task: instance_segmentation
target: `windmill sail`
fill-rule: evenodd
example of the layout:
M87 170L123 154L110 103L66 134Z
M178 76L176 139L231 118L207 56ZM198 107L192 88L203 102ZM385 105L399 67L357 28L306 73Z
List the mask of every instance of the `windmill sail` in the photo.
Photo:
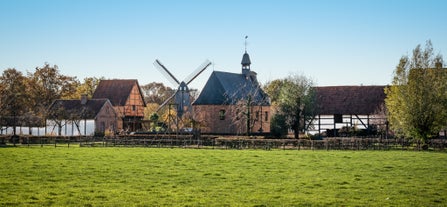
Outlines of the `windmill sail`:
M172 95L161 104L156 111L158 112L161 108L162 108L168 103L169 103L170 100L174 98L177 93L176 91L173 95Z
M176 86L180 85L180 83L172 74L157 58L154 63L153 63L156 68L174 85Z
M212 64L209 60L207 60L199 66L196 70L187 77L184 81L187 85L190 83L196 78L208 67Z
M162 103L157 110L158 111L166 105L173 99L176 106L177 114L178 117L182 117L185 111L190 111L192 110L189 90L188 85L190 83L195 79L207 68L211 65L211 61L207 60L203 63L183 81L179 82L177 78L156 58L154 65L170 82L178 87L175 93Z

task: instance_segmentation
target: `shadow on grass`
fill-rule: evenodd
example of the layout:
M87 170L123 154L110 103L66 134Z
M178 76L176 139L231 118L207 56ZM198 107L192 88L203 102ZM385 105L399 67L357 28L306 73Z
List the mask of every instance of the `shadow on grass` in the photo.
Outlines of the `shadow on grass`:
M17 145L15 146L11 144L0 144L0 148L12 148L19 147Z

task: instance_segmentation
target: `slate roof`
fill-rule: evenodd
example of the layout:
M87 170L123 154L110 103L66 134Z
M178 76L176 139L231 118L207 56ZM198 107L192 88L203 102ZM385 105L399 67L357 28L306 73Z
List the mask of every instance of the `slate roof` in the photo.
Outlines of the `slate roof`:
M247 52L246 51L243 55L243 57L241 63L243 66L250 65L251 63L250 58Z
M110 100L106 99L91 99L87 101L85 105L81 105L81 100L76 99L76 100L59 100L54 101L51 105L49 109L50 113L49 117L51 118L58 117L68 119L71 117L79 117L83 119L95 119L96 115L100 112L101 108ZM115 110L110 110L113 112Z
M261 105L270 105L269 99L266 93L264 93L258 84L255 76L250 78L243 74L229 73L230 72L213 71L205 86L198 97L192 105L228 105L237 103L240 100L247 100L247 94L252 94L252 101Z
M144 103L144 98L142 95L141 89L136 79L114 79L112 80L101 80L94 93L92 99L100 99L104 98L109 99L113 106L124 106L131 93L133 86L136 84L141 96Z
M383 89L387 86L328 86L326 87L315 87L316 97L319 110L319 114L326 115L338 114L353 115L369 115L374 113L384 102L386 96Z

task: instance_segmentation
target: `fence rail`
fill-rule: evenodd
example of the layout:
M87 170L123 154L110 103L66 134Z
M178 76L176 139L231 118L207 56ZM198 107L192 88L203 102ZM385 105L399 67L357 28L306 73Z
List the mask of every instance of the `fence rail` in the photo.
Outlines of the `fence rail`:
M322 140L294 139L273 139L238 137L200 136L186 135L124 135L126 136L106 137L91 137L77 136L73 137L41 136L18 137L4 136L0 137L0 145L17 144L28 146L42 146L49 145L70 147L70 145L77 144L82 147L164 147L195 148L220 149L260 149L269 150L273 149L294 150L423 150L446 151L447 147L447 139L430 139L424 144L415 140L405 139L362 138L352 137L340 137L326 138Z

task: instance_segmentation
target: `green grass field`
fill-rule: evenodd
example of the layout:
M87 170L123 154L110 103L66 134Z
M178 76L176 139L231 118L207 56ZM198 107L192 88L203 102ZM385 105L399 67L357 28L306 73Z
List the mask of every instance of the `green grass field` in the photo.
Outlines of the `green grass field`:
M238 206L447 206L447 153L400 151L309 151L218 150L139 148L110 148L20 147L18 148L0 148L1 165L0 172L0 206Z

